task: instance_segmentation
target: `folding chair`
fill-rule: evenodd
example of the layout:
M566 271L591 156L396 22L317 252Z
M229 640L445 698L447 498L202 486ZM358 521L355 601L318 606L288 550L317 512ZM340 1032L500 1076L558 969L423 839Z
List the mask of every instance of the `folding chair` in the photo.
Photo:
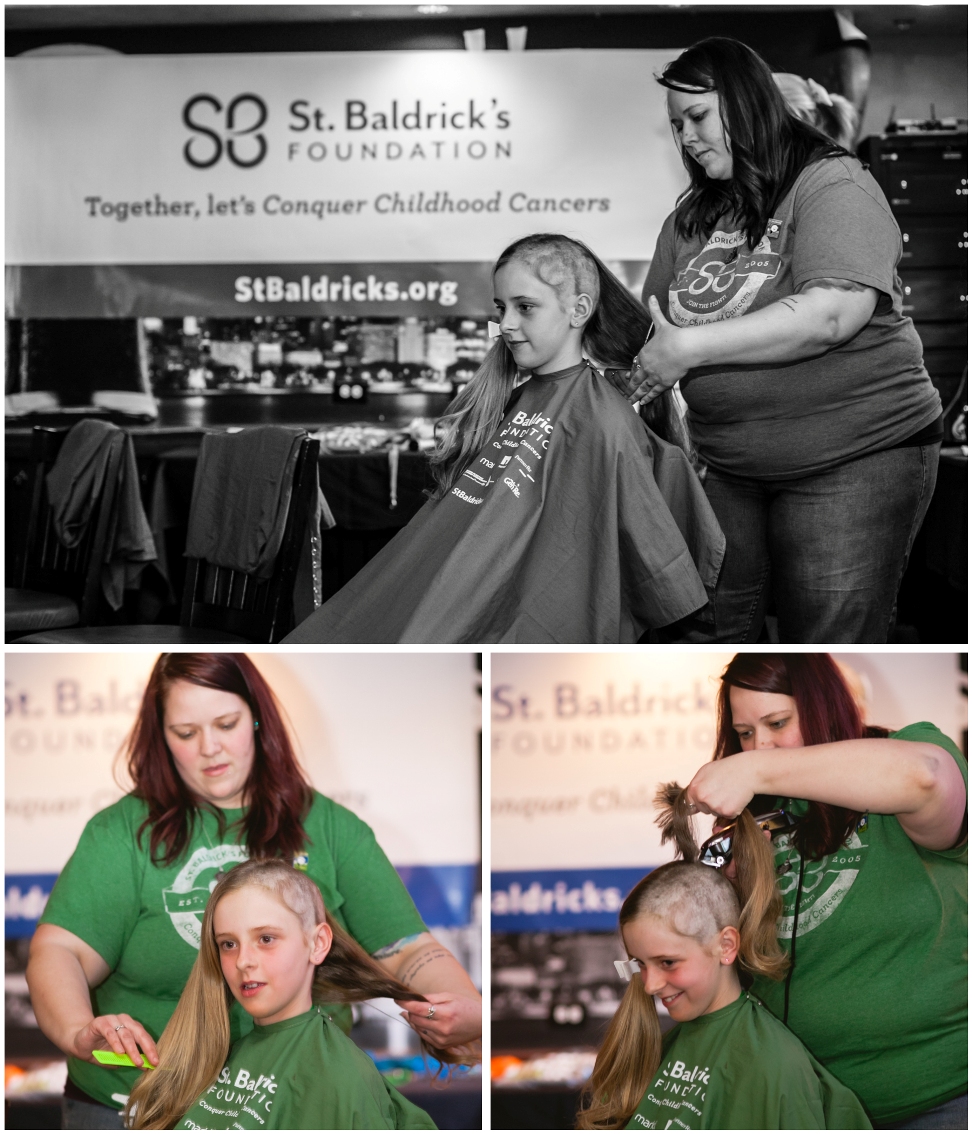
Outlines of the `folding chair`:
M301 440L293 475L294 481L281 545L270 579L260 580L251 575L192 558L188 562L180 625L108 626L51 631L29 635L24 642L76 644L127 643L162 645L277 642L294 627L293 594L309 514L316 504L319 441L306 437Z
M94 503L89 521L79 543L69 549L60 542L54 527L52 509L47 495L46 477L56 460L68 430L39 426L32 429L30 471L26 487L29 495L25 540L15 554L13 580L18 586L5 588L5 629L7 641L21 640L24 634L76 626L85 627L97 619L101 603L101 571L111 514L115 502L122 451L122 436L111 447L100 499ZM16 503L8 498L8 508L16 508Z

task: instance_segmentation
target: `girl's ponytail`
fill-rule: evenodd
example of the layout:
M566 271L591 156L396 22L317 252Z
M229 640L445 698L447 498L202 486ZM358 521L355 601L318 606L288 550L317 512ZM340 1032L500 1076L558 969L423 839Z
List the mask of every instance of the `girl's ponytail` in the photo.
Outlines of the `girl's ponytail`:
M772 844L766 838L749 811L744 809L737 818L732 840L733 860L736 866L735 878L731 880L739 896L742 907L740 918L740 963L748 972L774 980L782 980L789 966L789 957L781 948L777 935L777 923L783 909L782 897L777 886Z
M674 781L658 786L654 802L658 814L654 823L662 829L661 841L663 845L674 840L677 850L677 857L686 862L692 863L697 861L699 853L691 823L690 812L684 789Z
M646 992L640 979L633 977L629 982L599 1051L589 1086L585 1092L575 1127L584 1130L619 1129L627 1123L655 1075L661 1060L662 1033L653 997Z
M783 979L789 964L788 955L781 949L775 930L784 905L777 886L772 846L745 808L736 819L732 838L733 860L736 866L735 877L730 880L737 894L741 908L739 931L741 940L738 958L740 966L748 972L775 980ZM656 823L662 830L662 842L675 841L679 857L687 862L696 862L700 853L691 826L691 808L684 790L675 782L659 786L655 801L658 812Z
M388 998L397 1000L426 1001L425 996L410 989L395 978L371 956L327 913L326 920L333 933L332 945L326 958L317 968L312 988L314 1003L353 1003L376 998ZM442 1064L462 1062L462 1054L453 1050L434 1047L421 1038L422 1050Z
M600 259L588 251L597 269L600 291L600 296L595 312L585 328L584 344L594 358L606 365L619 365L627 369L642 348L652 324L646 308L634 298ZM682 449L693 463L697 463L693 446L673 391L669 390L639 408L639 414L647 426L660 438Z

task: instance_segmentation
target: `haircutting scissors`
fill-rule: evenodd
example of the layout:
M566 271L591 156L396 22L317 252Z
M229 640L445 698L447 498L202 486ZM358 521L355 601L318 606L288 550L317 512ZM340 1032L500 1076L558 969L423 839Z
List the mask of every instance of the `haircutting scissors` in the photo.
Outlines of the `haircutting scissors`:
M698 862L721 870L732 861L732 840L735 830L736 820L721 829L703 843L700 849ZM753 817L759 829L772 833L787 830L796 825L796 820L783 810L776 810Z

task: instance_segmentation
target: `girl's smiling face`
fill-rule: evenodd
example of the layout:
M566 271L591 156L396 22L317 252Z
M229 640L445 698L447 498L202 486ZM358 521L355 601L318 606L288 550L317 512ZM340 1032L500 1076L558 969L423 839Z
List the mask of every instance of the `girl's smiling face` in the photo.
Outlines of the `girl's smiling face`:
M555 289L543 281L523 261L513 260L499 268L494 276L494 300L499 315L501 332L520 370L543 374L566 369L581 362L583 326L593 309L591 298L585 294L566 297L563 302Z
M271 892L259 886L245 886L227 894L219 902L213 914L213 930L224 977L233 995L257 1024L266 1025L302 1014L312 1007L311 989L315 967L325 959L330 948L332 935L326 923L318 924L308 938L298 917Z
M783 694L761 692L731 685L729 695L733 728L737 734L743 751L763 750L775 748L795 748L804 746L796 703L793 697Z
M236 694L183 681L175 681L165 697L163 724L165 739L180 776L195 795L207 802L226 809L244 806L244 789L255 758L254 722L249 706Z
M733 163L730 144L722 122L719 95L714 91L687 92L670 90L667 96L668 113L678 142L701 166L708 178L716 180L727 180L732 177Z
M646 992L659 998L673 1019L679 1022L691 1020L726 1007L737 999L741 990L734 965L739 945L739 931L732 927L723 928L704 944L676 932L662 917L649 915L636 918L623 927L622 936L628 955L640 963L641 971L634 979L641 979Z

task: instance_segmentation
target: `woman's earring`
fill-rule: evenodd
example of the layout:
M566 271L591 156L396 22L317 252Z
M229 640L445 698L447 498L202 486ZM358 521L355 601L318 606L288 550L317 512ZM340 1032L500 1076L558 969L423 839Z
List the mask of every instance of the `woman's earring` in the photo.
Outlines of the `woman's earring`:
M259 721L254 721L254 730L258 730L259 728Z

